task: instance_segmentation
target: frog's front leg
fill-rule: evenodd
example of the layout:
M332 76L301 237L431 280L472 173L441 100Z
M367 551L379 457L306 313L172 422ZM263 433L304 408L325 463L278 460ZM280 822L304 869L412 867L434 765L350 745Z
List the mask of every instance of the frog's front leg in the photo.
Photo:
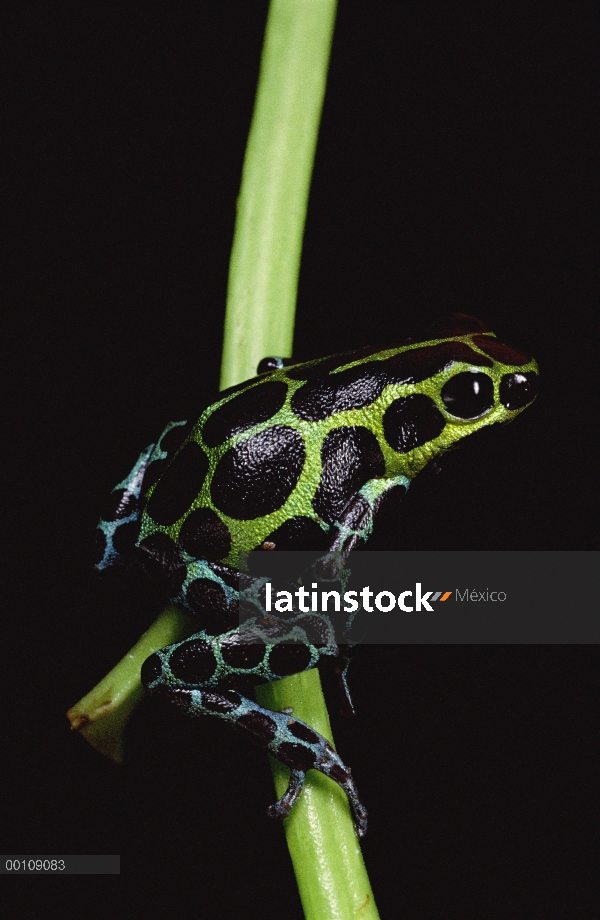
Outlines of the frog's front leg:
M124 560L134 546L139 527L139 503L144 475L155 447L152 443L142 452L129 474L113 489L109 501L97 526L96 535L96 544L97 556L96 569L103 570Z
M142 668L142 683L150 694L163 697L191 716L214 715L233 724L292 771L288 788L280 800L268 809L269 817L286 818L301 793L307 770L315 769L330 777L342 787L348 796L358 836L366 833L367 813L361 802L350 771L326 739L288 712L275 712L264 708L234 689L225 689L223 684L235 682L236 678L250 678L253 682L274 680L315 666L320 656L337 654L337 649L332 642L315 648L311 641L311 632L317 631L322 642L324 618L301 615L285 621L272 617L257 618L254 622L216 637L201 632L182 642L166 647L148 658Z
M375 517L385 500L391 496L392 492L397 492L399 498L405 494L410 484L407 477L401 475L387 479L375 478L368 481L354 494L332 526L330 542L325 556L317 562L314 571L314 576L317 580L334 581L338 578L351 552L370 537ZM320 665L321 676L332 682L340 705L340 713L347 717L353 716L355 711L347 679L350 657L345 654L335 659L324 659ZM344 647L347 642L349 647L355 644L351 637L353 618L340 626L338 639Z
M409 487L410 481L404 474L388 478L375 478L368 481L350 500L332 527L330 544L327 553L339 554L340 562L345 563L351 551L368 540L371 534L375 517L385 500L397 489L398 495L404 495Z
M132 552L139 533L140 497L156 481L183 438L188 426L187 421L169 422L155 444L151 444L141 452L131 471L112 491L109 501L97 526L96 535L96 569L101 570L133 558Z
M344 571L344 566L351 552L369 539L371 534L375 517L385 500L395 491L404 496L410 484L408 478L402 475L388 478L375 478L368 481L354 494L332 526L330 532L330 541L325 554L314 564L313 575L317 581L334 581L340 578Z

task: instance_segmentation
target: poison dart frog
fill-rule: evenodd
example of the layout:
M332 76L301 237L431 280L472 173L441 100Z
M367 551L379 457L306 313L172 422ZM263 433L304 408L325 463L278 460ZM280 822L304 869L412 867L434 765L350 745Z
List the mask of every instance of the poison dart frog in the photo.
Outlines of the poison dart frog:
M536 398L538 366L528 354L500 342L483 322L463 314L452 314L429 330L427 339L381 350L368 347L300 364L271 357L260 362L257 376L227 390L193 422L171 421L157 440L142 452L130 473L112 492L110 507L98 525L98 570L135 557L160 582L168 598L199 621L199 632L152 654L142 666L142 683L149 695L163 697L191 716L214 715L233 724L292 770L287 792L267 810L270 817L287 817L301 792L307 770L315 769L334 779L347 794L359 837L366 832L367 815L350 770L326 739L288 711L274 712L261 707L243 691L249 684L272 681L316 666L335 663L345 680L344 658L326 613L299 613L287 618L262 613L240 625L239 594L252 585L252 577L242 571L249 550L314 550L346 556L369 538L377 512L390 494L403 495L418 472L464 437L487 425L511 420Z

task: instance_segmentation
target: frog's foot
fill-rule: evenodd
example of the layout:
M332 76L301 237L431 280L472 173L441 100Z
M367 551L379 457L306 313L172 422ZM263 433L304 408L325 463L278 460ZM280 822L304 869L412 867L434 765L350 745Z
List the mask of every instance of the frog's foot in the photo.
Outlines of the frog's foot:
M283 819L289 815L293 806L302 792L307 770L315 769L334 780L346 792L352 812L357 835L360 839L365 836L367 828L367 811L360 798L350 770L344 763L327 740L303 722L285 715L285 726L278 726L279 731L268 747L270 753L291 768L291 774L287 790L278 802L268 808L268 817ZM272 717L282 715L278 713L267 713Z

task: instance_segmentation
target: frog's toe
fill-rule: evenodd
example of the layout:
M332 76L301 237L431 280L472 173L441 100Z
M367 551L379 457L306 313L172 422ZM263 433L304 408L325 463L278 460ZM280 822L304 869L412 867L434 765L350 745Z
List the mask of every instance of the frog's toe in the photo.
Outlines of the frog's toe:
M268 817L281 820L288 817L303 788L306 775L302 770L292 770L287 790L278 802L268 807L267 812Z
M361 838L365 836L367 829L368 812L360 799L357 788L349 768L345 766L337 754L327 742L317 764L316 768L339 784L346 794L352 811L357 836Z
M357 807L353 808L353 812L355 828L358 837L362 839L366 834L368 823L368 812L363 804L359 802Z

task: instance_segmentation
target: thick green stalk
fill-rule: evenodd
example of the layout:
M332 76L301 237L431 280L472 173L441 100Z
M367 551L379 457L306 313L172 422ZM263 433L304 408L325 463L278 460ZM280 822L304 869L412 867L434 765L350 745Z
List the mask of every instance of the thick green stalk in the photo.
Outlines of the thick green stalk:
M230 266L221 379L222 389L254 376L258 362L267 355L291 356L299 266L309 188L326 79L336 5L335 0L271 0L253 118L245 157ZM309 771L302 795L284 824L306 920L348 920L355 917L374 919L378 914L345 795L337 784L316 771ZM317 669L256 688L259 705L275 710L288 708L334 743ZM283 795L289 780L289 770L271 757L277 796Z

